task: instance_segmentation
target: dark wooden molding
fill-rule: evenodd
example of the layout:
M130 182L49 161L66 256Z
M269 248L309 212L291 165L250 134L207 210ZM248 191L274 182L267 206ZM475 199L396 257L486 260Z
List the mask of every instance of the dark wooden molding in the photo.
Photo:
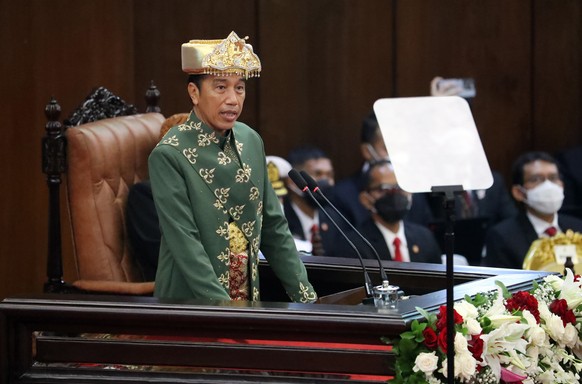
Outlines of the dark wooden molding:
M90 94L85 100L71 115L64 123L67 126L76 126L90 122L120 116L124 116L137 114L137 110L135 106L127 103L122 99L114 94L105 87L99 87Z
M146 104L146 112L156 112L160 114L161 110L159 106L160 92L155 85L153 80L152 80L149 88L146 92L145 96Z
M53 97L45 108L45 114L48 120L45 126L45 135L42 140L42 170L45 174L49 191L49 216L48 239L47 272L47 281L44 286L44 292L57 292L62 290L64 283L62 279L63 272L62 261L61 231L60 208L60 192L61 176L66 170L66 139L64 135L63 125L59 121L61 111L61 107Z

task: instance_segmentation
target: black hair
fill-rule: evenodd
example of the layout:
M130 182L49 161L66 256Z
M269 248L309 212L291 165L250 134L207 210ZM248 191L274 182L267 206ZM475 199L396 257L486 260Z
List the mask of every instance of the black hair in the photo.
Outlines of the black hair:
M307 161L316 159L315 160L323 158L328 158L325 152L319 148L312 145L304 145L296 147L289 152L287 160L288 160L292 167L299 167L304 165Z
M367 190L370 186L372 177L371 176L373 171L377 168L384 165L391 164L387 159L380 159L380 160L372 162L367 170L364 175L363 178L361 186L362 191L363 190Z
M541 151L534 151L530 152L527 152L519 156L514 162L512 166L512 185L524 185L524 167L528 164L539 160L558 165L556 160L549 153Z
M379 126L377 118L373 110L363 121L361 132L361 143L366 143L373 144L373 143L377 136L379 131Z
M197 87L200 92L201 90L201 83L203 79L204 79L206 75L204 74L191 74L188 76L188 80L187 83L194 83Z

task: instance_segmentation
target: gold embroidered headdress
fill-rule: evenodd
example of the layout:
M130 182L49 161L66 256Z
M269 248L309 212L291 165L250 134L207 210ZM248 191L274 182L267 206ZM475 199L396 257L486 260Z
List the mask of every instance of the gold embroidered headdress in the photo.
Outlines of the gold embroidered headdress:
M254 77L258 77L261 70L261 65L260 60L253 50L252 46L245 41L248 37L241 39L233 30L225 40L192 40L187 43L182 44L182 70L189 74L231 75L243 76L245 78Z
M268 176L270 182L277 196L281 197L286 196L288 192L285 186L283 179L286 178L288 173L292 168L289 162L282 158L277 156L266 156Z

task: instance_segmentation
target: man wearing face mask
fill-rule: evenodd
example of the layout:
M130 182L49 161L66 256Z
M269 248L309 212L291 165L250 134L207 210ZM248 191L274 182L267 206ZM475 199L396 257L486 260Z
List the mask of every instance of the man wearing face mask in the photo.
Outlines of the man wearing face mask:
M288 222L290 230L294 238L308 242L305 249L297 249L318 256L328 255L335 240L340 235L337 230L309 195L301 191L290 179L286 179L288 194L284 200L284 212ZM332 162L321 149L311 146L301 146L293 149L287 157L292 167L298 171L304 171L312 177L318 184L322 192L329 198L331 195L330 190L334 183L334 172ZM327 210L335 222L341 225L341 220L333 211ZM325 200L317 197L322 206L326 205Z
M441 251L432 233L424 226L411 222L406 218L412 204L411 194L399 188L391 163L385 160L371 164L366 176L365 188L360 194L360 200L363 206L367 208L370 213L370 218L363 222L358 229L376 250L382 259L406 262L416 262L441 263ZM357 236L350 234L350 238L362 253L362 257L374 259L374 255Z
M526 255L533 241L539 238L554 236L569 229L578 232L582 232L582 220L558 213L564 198L563 185L555 158L544 152L530 152L524 154L517 159L513 165L512 172L513 184L511 192L515 200L520 203L522 210L517 216L504 221L491 228L486 238L486 254L482 265L496 267L521 269Z

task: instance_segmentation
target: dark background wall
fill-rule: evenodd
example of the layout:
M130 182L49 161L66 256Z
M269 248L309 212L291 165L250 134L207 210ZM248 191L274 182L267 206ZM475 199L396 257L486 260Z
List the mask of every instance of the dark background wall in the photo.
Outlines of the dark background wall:
M268 153L283 156L296 144L313 143L328 151L341 178L360 167L358 144L361 121L377 98L429 95L429 81L435 76L476 78L477 96L471 107L491 166L508 177L511 161L524 150L539 149L555 152L582 143L582 3L578 0L490 0L478 1L452 0L252 0L241 1L225 0L19 0L0 0L0 101L4 137L0 142L0 173L5 178L0 194L0 298L23 292L40 292L44 281L47 246L47 187L41 170L40 143L46 121L43 110L52 95L58 100L66 118L95 86L102 85L141 108L145 105L143 94L153 79L162 93L161 106L165 116L190 110L185 91L185 75L180 72L180 44L192 38L224 38L232 29L242 36L248 35L265 68L259 79L250 81L243 119L262 134ZM75 278L67 220L63 209L65 276L69 281Z

